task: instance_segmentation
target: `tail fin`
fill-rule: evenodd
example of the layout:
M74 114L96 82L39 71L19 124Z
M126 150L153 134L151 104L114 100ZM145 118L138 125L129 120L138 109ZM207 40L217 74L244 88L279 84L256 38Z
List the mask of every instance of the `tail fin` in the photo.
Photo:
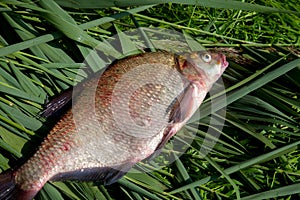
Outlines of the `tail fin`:
M13 172L12 171L8 171L0 175L0 200L8 200L13 199L14 196L16 196L16 189L13 176Z
M38 190L27 190L25 191L21 189L16 185L14 177L14 171L7 171L1 174L0 175L0 200L31 200L37 194Z

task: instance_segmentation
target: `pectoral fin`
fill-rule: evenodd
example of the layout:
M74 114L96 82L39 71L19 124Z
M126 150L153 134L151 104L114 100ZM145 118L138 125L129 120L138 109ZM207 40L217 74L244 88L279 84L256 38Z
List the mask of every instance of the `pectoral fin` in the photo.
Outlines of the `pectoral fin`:
M157 147L155 153L151 157L155 156L160 153L161 150L168 140L180 130L188 118L192 115L193 109L194 100L193 95L193 87L189 84L184 90L179 96L179 97L174 100L175 101L171 106L169 109L170 111L169 119L169 123L168 127L164 129L164 132L162 140L158 146Z
M169 122L172 123L179 123L184 121L192 114L194 101L193 92L193 87L190 85L188 85L176 100L171 109L169 117Z

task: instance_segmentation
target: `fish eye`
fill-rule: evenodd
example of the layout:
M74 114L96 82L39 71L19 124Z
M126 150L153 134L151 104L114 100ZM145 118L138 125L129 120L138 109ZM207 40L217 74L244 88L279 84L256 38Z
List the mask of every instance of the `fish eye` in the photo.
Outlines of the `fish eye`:
M206 53L202 55L202 59L203 61L208 63L208 62L212 61L210 60L212 59L210 54Z

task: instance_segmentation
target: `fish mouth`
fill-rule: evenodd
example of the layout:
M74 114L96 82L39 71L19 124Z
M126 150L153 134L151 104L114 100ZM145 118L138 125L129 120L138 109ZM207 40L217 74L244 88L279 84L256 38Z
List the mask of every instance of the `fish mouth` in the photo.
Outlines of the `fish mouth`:
M227 68L229 64L226 59L226 56L222 54L221 55L222 67L223 69Z

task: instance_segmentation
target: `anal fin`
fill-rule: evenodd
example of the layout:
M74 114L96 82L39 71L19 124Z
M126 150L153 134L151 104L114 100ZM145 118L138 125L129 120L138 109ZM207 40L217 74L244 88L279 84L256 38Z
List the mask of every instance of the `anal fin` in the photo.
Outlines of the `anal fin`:
M125 164L117 166L107 167L103 167L85 168L68 172L60 173L51 178L50 181L60 181L68 180L89 181L97 181L101 182L106 185L112 184L113 183L124 176L132 167L135 163L125 163Z

